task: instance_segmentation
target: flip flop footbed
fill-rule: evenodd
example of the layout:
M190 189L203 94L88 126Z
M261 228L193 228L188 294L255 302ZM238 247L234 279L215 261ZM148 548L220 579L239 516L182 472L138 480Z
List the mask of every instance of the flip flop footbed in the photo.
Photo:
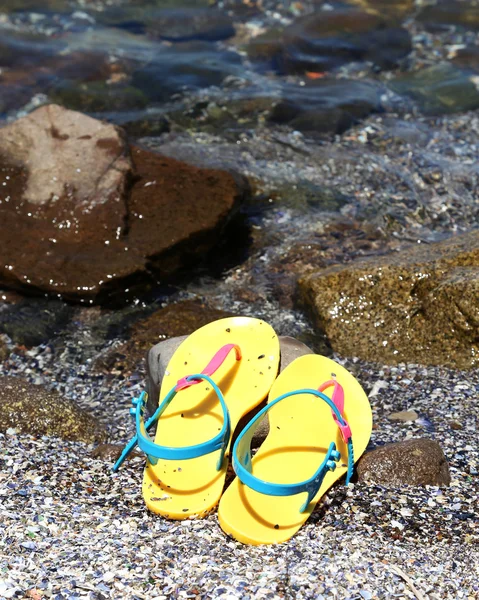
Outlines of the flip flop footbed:
M328 471L318 492L303 513L299 511L307 497L306 493L275 497L260 493L243 484L236 478L225 492L221 500L218 513L222 529L242 542L257 545L283 542L291 538L307 519L322 496L347 470L347 447L332 416L330 407L322 399L306 394L287 397L269 410L270 432L252 460L252 474L266 482L288 484L301 482L312 477L324 459L330 443L334 441L341 454L341 459L335 471ZM316 389L328 380L336 379L344 390L345 401L343 414L351 428L355 461L359 458L366 448L372 429L372 415L368 398L357 380L345 368L328 358L316 355L307 355L297 359L286 368L274 383L269 395L269 402L290 391L307 388ZM331 398L332 387L323 392Z
M232 317L214 322L201 328L192 334L181 344L168 365L161 387L160 403L177 381L187 375L200 373L219 349L227 344L238 344L243 358L236 360L235 352L230 352L212 378L223 393L230 416L232 433L239 420L266 397L277 374L279 362L279 340L273 329L266 323L260 320L246 317ZM160 460L154 465L147 461L143 483L143 496L149 509L172 519L184 519L189 517L206 515L216 506L223 489L227 460L223 461L222 469L216 470L220 454L220 450L189 460ZM180 390L158 421L155 439L155 443L165 446L178 447L195 445L213 438L221 430L224 420L223 412L217 396L208 382L203 381L190 387Z

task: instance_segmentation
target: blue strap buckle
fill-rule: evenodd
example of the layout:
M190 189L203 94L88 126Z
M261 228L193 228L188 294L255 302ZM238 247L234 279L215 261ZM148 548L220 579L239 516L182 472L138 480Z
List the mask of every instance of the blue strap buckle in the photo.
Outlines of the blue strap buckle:
M130 410L130 414L135 418L136 428L136 434L125 447L113 468L113 472L117 471L128 455L137 445L146 455L151 464L156 464L158 459L175 460L184 460L199 457L221 449L221 452L216 467L217 471L221 469L226 451L230 441L231 429L230 415L223 396L219 388L209 376L202 374L196 374L186 377L187 381L207 380L213 388L219 399L223 413L223 425L219 433L208 441L194 445L182 447L170 447L157 444L149 437L148 432L167 408L177 393L176 384L165 397L151 418L145 424L144 419L144 412L147 396L146 392L142 392L139 397L132 400L133 406Z

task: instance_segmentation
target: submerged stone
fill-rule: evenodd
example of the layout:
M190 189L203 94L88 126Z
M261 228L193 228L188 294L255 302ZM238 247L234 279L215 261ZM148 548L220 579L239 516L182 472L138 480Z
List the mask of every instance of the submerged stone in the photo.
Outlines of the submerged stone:
M348 63L357 62L370 62L382 69L392 69L411 52L411 39L407 30L392 23L377 13L365 11L349 6L343 6L329 11L323 10L297 19L293 24L285 28L280 37L276 37L266 34L251 42L249 52L251 58L255 57L262 61L269 58L273 67L287 73L304 73L309 72L321 74L338 68Z
M192 91L213 86L219 86L228 75L239 75L242 70L241 63L241 57L233 51L218 49L213 43L194 41L178 43L171 48L159 53L144 66L137 68L132 75L131 85L139 89L153 101L158 102L164 102L168 100L175 94L187 91Z
M211 9L196 9L182 8L161 11L156 19L152 19L148 25L147 32L151 35L158 38L174 42L178 42L195 40L212 41L223 40L233 36L235 32L231 18L227 15L219 11Z
M75 312L74 308L60 301L41 299L30 300L26 298L3 309L0 313L0 332L8 335L14 343L30 347L46 343L66 327L70 322Z
M447 366L467 369L479 365L479 306L477 302L479 295L479 232L475 231L467 234L456 236L444 242L417 247L401 253L357 262L344 266L337 265L317 272L299 281L304 301L312 310L319 328L325 332L334 350L345 356L356 356L368 360L391 364L402 362Z
M33 435L56 437L66 440L83 442L87 444L104 441L106 437L106 431L92 416L77 406L75 402L61 397L57 392L48 390L42 386L32 384L21 378L4 376L0 380L0 432L5 432L8 428L13 428L22 433Z
M278 197L279 204L311 214L311 210L321 212L337 212L350 200L343 194L331 187L316 184L306 180L302 180L295 183L286 183L275 189L271 193L274 197Z
M178 0L141 0L125 2L122 6L117 3L98 7L92 6L90 10L98 23L108 27L116 27L130 32L136 34L142 34L146 32L149 26L154 25L159 16L166 11L174 11L178 9ZM208 0L181 0L181 8L184 10L200 10L210 8L212 3Z
M417 16L417 21L424 23L429 29L446 28L457 26L466 29L470 29L475 31L479 30L479 6L475 0L469 0L458 2L451 2L448 0L441 0L436 4L424 6Z
M131 86L125 85L110 85L106 82L100 81L81 83L66 80L53 87L48 95L50 100L69 109L92 113L97 112L124 111L146 108L149 99L139 90Z
M127 134L128 136L137 137L158 136L170 130L170 124L168 120L165 116L145 113L147 114L139 114L137 118L133 117L123 119L118 123Z
M3 128L0 137L0 165L3 184L0 189L0 282L10 288L43 290L72 300L99 301L118 288L122 288L154 271L162 277L204 255L214 244L228 218L246 192L240 180L223 171L196 168L140 148L128 149L122 131L116 127L50 104Z
M476 73L479 72L479 45L469 45L462 48L460 48L454 51L451 60L452 63L461 68L466 70L470 70Z
M329 133L342 133L358 120L381 110L380 89L376 85L367 82L325 78L311 82L303 86L296 86L292 84L285 84L282 93L282 98L275 106L270 116L270 120L275 123L286 124L303 132Z
M24 11L41 12L49 11L50 12L61 12L70 9L70 2L67 0L0 0L0 13L7 13Z
M454 66L449 63L443 63L434 66L425 68L415 72L402 74L390 82L389 86L398 94L408 96L414 99L425 114L434 115L448 114L479 109L479 89L477 84L470 73Z
M413 14L416 8L416 4L415 0L349 0L350 4L356 5L364 9L376 12L381 15L393 19L401 19L409 15Z
M182 109L169 112L168 117L172 122L186 129L198 130L213 133L225 134L225 132L241 130L254 127L265 120L270 114L277 100L274 96L261 95L257 90L250 91L247 87L239 93L235 93L231 96L224 94L219 98L207 103L201 100L187 110Z

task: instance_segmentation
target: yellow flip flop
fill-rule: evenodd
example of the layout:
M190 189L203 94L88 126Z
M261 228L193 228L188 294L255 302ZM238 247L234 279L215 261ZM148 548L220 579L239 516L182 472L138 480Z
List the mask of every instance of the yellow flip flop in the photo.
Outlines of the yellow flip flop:
M117 470L130 451L137 445L146 453L147 459L142 488L144 500L149 509L171 519L183 519L207 515L217 504L223 490L227 466L227 456L232 434L239 420L265 399L277 375L280 352L278 337L272 328L264 321L246 317L233 317L216 321L199 329L184 340L170 360L161 387L158 408L146 424L142 418L147 397L145 393L134 399L131 411L136 420L137 434L126 447L113 469ZM154 442L147 432L156 423L157 427Z
M325 357L317 355L307 355L296 359L281 373L271 388L268 403L245 428L236 440L232 454L233 466L237 476L221 498L218 511L219 522L223 530L241 542L255 545L281 543L291 538L308 518L321 497L342 475L347 474L346 484L352 476L355 459L359 458L366 448L372 431L372 415L369 401L359 382L344 367ZM269 412L270 432L255 455L251 459L251 440L261 420Z

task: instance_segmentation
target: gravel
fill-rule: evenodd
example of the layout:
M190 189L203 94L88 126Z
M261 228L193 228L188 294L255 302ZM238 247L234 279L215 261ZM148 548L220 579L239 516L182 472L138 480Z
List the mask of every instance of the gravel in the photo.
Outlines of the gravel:
M388 598L473 599L479 597L477 574L479 566L479 454L477 444L477 397L479 390L479 374L407 365L384 367L336 358L355 373L371 396L375 425L370 446L421 436L439 440L450 463L452 482L450 488L387 488L360 484L334 487L296 536L281 546L246 547L224 535L214 514L203 520L168 521L146 511L141 495L142 457L127 462L116 475L112 473L110 463L90 458L92 446L50 438L19 435L13 428L0 435L0 485L2 534L0 544L0 598L299 598L339 598L358 599ZM79 404L95 413L108 414L112 441L125 441L133 431L128 412L129 399L141 388L141 373L129 380L93 375L85 366L72 376L70 361L56 360L52 352L40 347L32 356L14 354L0 370L0 374L23 375L34 381L46 370L66 397L76 398ZM413 409L420 415L415 422L399 423L388 420L390 412ZM79 340L73 336L68 345Z

